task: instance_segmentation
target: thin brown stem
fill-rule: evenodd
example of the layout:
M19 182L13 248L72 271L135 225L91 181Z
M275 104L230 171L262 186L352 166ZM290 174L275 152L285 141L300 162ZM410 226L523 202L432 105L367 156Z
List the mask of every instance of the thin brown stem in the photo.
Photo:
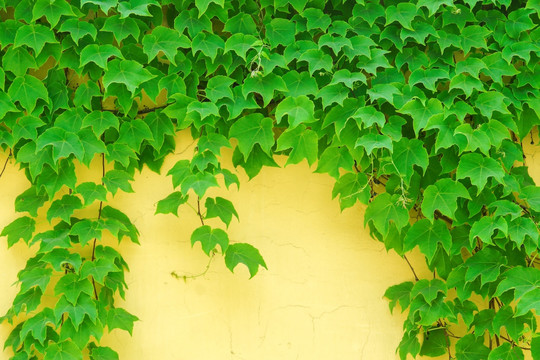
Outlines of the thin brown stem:
M9 152L9 153L5 161L2 169L0 173L0 178L4 173L5 171L10 158L12 155L12 153L11 148Z
M200 201L200 197L198 197L197 200L197 214L199 218L202 225L203 226L205 225L204 220L204 218L201 212Z
M412 265L406 256L406 255L401 256L404 258L412 272L414 276L415 280L415 281L419 281L419 279Z
M92 250L91 261L95 261L95 251L97 240L95 237L93 240ZM105 175L105 154L101 154L102 160L101 158L102 172L102 179ZM96 300L98 299L97 289L94 278L92 276L92 282L94 295ZM99 206L98 215L97 219L99 220L101 217L103 206L103 201L100 201ZM102 180L102 184L103 186L103 182Z

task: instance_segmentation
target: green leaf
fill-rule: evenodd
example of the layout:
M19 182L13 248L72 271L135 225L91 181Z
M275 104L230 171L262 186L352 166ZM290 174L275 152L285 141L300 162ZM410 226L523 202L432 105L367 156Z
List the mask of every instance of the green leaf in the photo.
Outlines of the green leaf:
M29 25L24 25L19 28L16 33L14 43L14 48L24 45L33 49L37 56L42 50L46 43L58 43L54 35L53 31L45 26L36 24L31 24Z
M40 233L36 235L32 241L32 244L40 241L40 247L38 253L44 253L48 252L57 247L62 248L70 248L71 244L67 229L61 229L57 230L51 230Z
M162 200L158 201L156 210L154 214L166 214L171 213L178 216L177 212L180 205L184 204L188 199L188 197L183 195L181 192L177 191L172 193Z
M374 149L385 148L392 152L393 146L392 140L388 136L379 134L370 133L359 137L355 144L355 147L364 147L364 148L369 156Z
M80 270L80 278L86 278L91 275L93 279L100 284L104 284L104 279L109 273L121 270L114 264L113 259L107 258L101 258L91 261L85 261L82 266Z
M298 73L298 72L293 70L286 73L282 78L285 84L287 90L283 92L288 96L293 97L297 97L303 95L314 95L319 91L315 78L311 77L310 73L306 71Z
M483 285L497 280L499 276L501 267L507 263L506 257L501 256L500 252L491 247L485 247L466 260L465 265L468 268L465 277L466 282L471 282L479 276L481 277L481 284Z
M318 70L323 70L331 72L333 65L333 61L331 56L318 49L310 49L303 53L297 61L304 61L308 63L309 72L312 76Z
M212 198L208 197L205 202L205 206L207 210L205 218L209 219L210 218L218 217L229 227L233 215L239 220L238 214L236 211L232 202L221 197Z
M142 120L138 119L134 119L130 121L124 121L120 127L118 142L124 143L136 151L138 151L143 141L146 140L153 141L153 135L149 125Z
M421 206L422 212L425 217L433 221L434 217L434 212L438 210L441 214L455 220L454 214L457 209L457 199L460 198L471 199L464 185L459 182L456 182L450 179L440 179L434 184L427 187L424 191L424 198Z
M114 195L115 195L118 189L119 189L125 192L134 192L129 181L133 181L133 177L127 172L122 170L109 170L102 179L103 183L108 190Z
M55 296L62 294L64 294L64 296L68 301L74 305L76 305L78 299L81 294L93 295L93 288L92 284L88 279L84 278L79 278L79 276L73 273L69 273L62 276L56 284L54 291Z
M119 360L119 356L118 355L115 351L108 347L93 347L91 350L90 356L91 360Z
M104 185L100 185L93 182L84 182L77 186L76 192L82 196L84 200L84 205L87 206L91 204L96 200L102 201L106 201L107 190L102 186Z
M439 329L435 330L430 330L426 335L422 344L420 351L420 355L425 356L435 357L440 356L446 354L448 346L448 342L446 333L444 329Z
M416 16L418 11L415 5L411 3L400 3L396 6L392 5L386 8L386 22L385 26L390 24L395 21L399 22L405 29L413 30L411 23Z
M430 17L434 15L439 9L442 5L450 6L454 5L452 0L419 0L417 4L417 8L426 7L429 11L429 15Z
M119 14L114 16L107 17L101 31L107 32L111 32L114 36L118 43L120 43L130 35L136 40L138 40L140 33L139 27L134 19L129 17L127 18L121 18Z
M531 185L522 188L519 197L527 202L532 209L537 212L540 212L540 187Z
M199 51L208 57L214 62L219 50L223 50L225 46L224 40L220 37L212 33L204 32L200 32L193 38L191 47L193 55L196 55Z
M206 95L208 99L212 102L216 102L221 99L224 98L234 99L234 95L232 90L232 86L235 81L227 76L218 75L213 77L208 81L206 89Z
M113 83L124 84L130 93L134 94L135 90L143 83L154 78L156 76L152 74L139 63L131 60L122 60L114 59L108 63L108 67L103 78L103 83L106 89Z
M189 190L193 189L196 194L200 197L203 197L207 190L211 187L217 187L218 185L217 181L214 175L206 172L204 173L198 173L194 175L187 176L183 181L181 185L181 192L185 195L187 195Z
M83 207L82 203L79 197L72 195L65 195L60 199L53 201L47 213L47 219L50 223L52 219L53 219L58 217L68 223L70 222L70 218L74 211Z
M462 156L457 167L456 179L460 179L469 178L472 185L477 187L479 193L483 190L489 178L493 178L498 182L502 183L505 173L501 165L494 159L485 157L477 153L469 153Z
M69 19L64 21L60 27L59 32L68 32L77 45L79 44L79 40L83 38L88 35L94 40L96 40L97 30L94 25L88 22L82 21L78 19Z
M18 76L24 76L29 69L36 69L38 66L35 59L26 49L21 47L17 48L9 47L6 51L2 59L2 66L5 71L9 71ZM9 100L10 99L5 99L3 102L7 104ZM16 109L12 110L15 111Z
M64 264L70 264L76 273L80 267L82 263L81 256L77 253L70 253L69 250L61 248L56 248L51 251L44 254L40 261L50 264L53 268L55 270L60 272L65 271L66 268L63 267Z
M249 50L254 47L258 39L252 35L248 35L241 33L235 33L225 41L224 53L231 51L235 52L239 56L246 62L246 55Z
M508 343L504 343L492 350L489 354L488 360L523 360L524 356L523 351L518 347L513 347Z
M273 126L273 121L259 113L255 113L243 117L238 120L231 126L229 136L238 139L238 148L245 157L248 157L255 144L259 144L264 152L270 154L274 142L274 138L272 130Z
M56 305L54 311L57 322L60 322L64 313L67 313L71 322L76 330L78 330L86 315L91 321L95 322L97 318L97 310L96 305L94 301L90 296L86 295L81 295L78 299L76 305L71 304L66 298L65 296L62 296Z
M118 11L121 15L121 18L126 18L131 15L144 16L152 16L148 9L150 5L160 6L157 0L131 0L128 2L120 2L118 5Z
M500 336L501 330L500 332L501 327L505 327L506 331L511 338L517 341L524 331L524 323L527 321L521 317L514 317L514 312L511 306L504 306L496 313L493 319L493 333Z
M213 229L209 226L205 225L198 228L192 233L191 238L191 245L193 246L196 242L200 242L203 250L208 256L210 253L218 245L220 246L222 253L226 252L229 246L229 239L227 233L221 229Z
M421 219L413 224L411 228L408 230L404 239L404 251L412 250L415 246L419 247L421 252L426 256L427 260L431 263L437 251L439 242L449 254L452 243L452 237L445 223L441 220L431 221L427 219Z
M413 125L415 133L418 134L421 130L425 128L430 120L435 116L443 113L443 108L442 104L439 100L435 98L430 98L425 105L422 101L416 99L412 100L406 103L398 112L409 115L413 118Z
M467 334L457 341L455 350L456 352L456 357L461 360L474 360L487 359L488 355L490 351L483 343L483 337L477 337L473 334Z
M52 154L55 162L61 158L68 157L73 153L78 159L82 159L84 155L84 148L79 138L76 134L66 131L58 127L54 127L48 129L38 137L36 144L38 151L48 146L52 146Z
M293 22L286 19L274 18L266 26L266 36L272 48L276 48L278 45L282 45L287 46L291 44L295 41L295 26Z
M346 147L340 147L332 146L326 148L320 156L318 163L317 169L314 171L317 173L327 173L336 179L338 179L340 175L340 167L347 171L351 171L354 165L354 161L350 153Z
M479 49L487 49L486 44L486 40L488 36L491 32L483 26L475 25L471 25L464 28L460 34L461 42L461 48L466 55L472 48Z
M389 287L385 292L384 297L390 300L389 303L390 312L392 313L396 305L399 304L403 313L409 307L410 301L410 293L414 284L409 281L408 282L404 282L400 284Z
M314 104L307 96L303 95L295 98L288 97L281 101L276 108L276 112L275 116L278 124L280 123L283 116L288 115L289 129L294 128L300 124L305 123L310 123L316 121L314 114Z
M19 118L12 128L13 139L17 142L21 139L27 139L36 141L37 136L37 129L45 125L45 123L38 118L30 115Z
M225 254L225 263L228 269L233 272L235 267L240 263L241 263L247 266L250 274L250 278L256 275L260 265L266 269L267 269L267 266L259 251L256 248L249 244L243 243L237 243L229 246Z
M400 141L394 144L394 149L392 154L393 166L396 170L399 176L405 178L408 183L414 172L413 168L415 165L420 167L425 171L428 165L428 156L427 152L423 146L423 142L417 139L410 140L406 138L402 138Z
M23 324L20 334L21 339L25 339L28 334L32 334L33 338L43 345L45 341L48 326L46 325L50 324L54 325L55 323L54 315L52 309L48 308L44 308L44 309L32 317L26 320ZM79 349L76 350L80 353Z
M79 242L82 246L86 245L88 242L94 239L101 239L102 235L102 231L103 229L100 222L94 221L87 219L76 222L71 228L70 233L72 235L78 236Z
M501 217L492 217L484 216L480 220L475 222L472 226L469 237L470 239L470 243L473 244L476 236L483 242L487 244L493 244L491 239L496 230L497 230L507 236L508 230L508 225L505 219Z
M113 308L108 311L107 318L107 324L109 331L116 329L121 329L127 331L131 336L133 331L133 323L139 319L125 310L121 308Z
M117 129L119 128L119 121L117 117L113 113L105 111L94 111L89 114L83 119L82 127L91 127L96 136L101 136L105 130L112 128Z
M354 206L358 200L359 201L364 204L368 204L371 194L371 189L369 185L367 175L360 173L346 173L345 175L341 176L335 184L332 193L332 199L339 195L339 201L341 210Z
M318 144L318 137L315 131L307 129L305 125L300 125L294 128L290 128L279 136L277 143L277 151L281 151L291 149L287 159L286 165L291 164L297 164L306 158L310 166L317 160Z
M56 27L62 15L63 16L76 16L72 9L69 3L64 0L38 0L35 4L33 8L32 15L32 21L34 22L44 16L52 28Z
M123 56L119 49L109 44L104 45L90 44L85 47L81 52L80 57L80 68L92 62L101 68L107 70L108 68L108 59L112 57L123 59Z
M449 89L451 90L456 88L460 89L464 92L467 97L471 97L473 90L484 91L484 84L478 79L467 75L462 73L455 76L451 79Z
M481 72L486 75L491 77L493 81L503 85L503 76L513 76L519 74L519 71L516 70L514 66L510 64L505 60L503 58L501 53L499 52L483 57L482 60L486 66Z
M247 99L248 95L254 92L259 94L263 97L264 106L268 106L268 105L273 98L275 91L280 91L284 92L288 90L287 89L285 83L281 77L277 77L274 73L264 76L259 75L253 76L249 76L244 82L242 86L242 92L243 96Z
M436 84L438 80L444 79L448 79L449 73L443 69L430 69L426 70L422 69L419 69L412 72L409 77L409 84L414 85L420 83L424 85L426 89L430 90L434 92L436 91Z
M48 92L42 82L33 76L29 75L23 75L25 76L16 77L12 83L8 90L8 94L14 102L18 101L22 107L30 113L34 110L38 99L43 99L47 104L49 101Z
M190 43L186 36L179 34L178 31L161 26L157 26L151 33L144 36L142 42L144 53L148 55L148 62L152 61L158 54L161 51L173 65L176 65L175 58L179 48L190 48Z
M367 4L363 5L358 4L354 6L353 12L353 16L358 16L364 20L372 27L377 19L385 16L385 9L381 4L368 2Z
M3 228L2 233L1 231L0 236L7 236L8 248L12 246L18 242L22 239L27 243L32 239L32 235L35 230L36 223L34 219L26 216L25 217L21 217L15 220Z
M387 193L382 193L375 197L369 204L366 210L364 218L364 225L371 224L375 227L375 229L381 233L383 237L386 237L390 229L391 222L394 223L399 230L407 225L409 220L409 214L407 210L399 200L399 195L391 195Z

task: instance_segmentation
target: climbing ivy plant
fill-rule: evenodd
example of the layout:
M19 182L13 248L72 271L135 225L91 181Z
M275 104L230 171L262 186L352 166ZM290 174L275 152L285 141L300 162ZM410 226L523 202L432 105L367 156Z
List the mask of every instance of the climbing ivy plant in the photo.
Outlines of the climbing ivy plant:
M16 198L15 210L22 214L1 231L10 246L23 241L37 250L18 274L19 292L3 319L15 327L4 345L13 349L13 360L44 359L119 359L115 350L98 344L106 328L132 331L136 317L114 303L125 294L124 272L129 266L108 239L138 241L139 232L127 216L109 203L118 191L132 192L133 175L145 166L156 172L166 171L176 191L157 203L156 214L177 214L179 206L192 206L202 225L194 230L190 241L211 257L221 253L230 271L242 262L253 276L266 265L259 251L249 244L231 243L225 229L238 214L229 199L207 196L209 187L240 185L234 170L221 166L221 148L234 148L233 164L244 169L250 179L265 166L276 166L275 154L288 155L287 165L307 161L319 173L327 173L336 180L332 194L343 208L366 204L365 221L374 237L409 262L405 254L418 247L433 275L419 279L411 264L411 280L387 289L391 310L398 306L408 312L398 350L400 358L447 355L451 359L522 359L529 350L535 360L540 359L540 341L536 321L540 306L539 234L540 190L529 176L522 146L540 122L540 2L536 0L364 0L0 0L0 145L23 168L31 186ZM175 132L189 128L198 145L191 159L178 161L171 169L161 169L166 156L175 151ZM96 168L95 182L77 178L76 166ZM220 218L224 228L206 226L207 218Z

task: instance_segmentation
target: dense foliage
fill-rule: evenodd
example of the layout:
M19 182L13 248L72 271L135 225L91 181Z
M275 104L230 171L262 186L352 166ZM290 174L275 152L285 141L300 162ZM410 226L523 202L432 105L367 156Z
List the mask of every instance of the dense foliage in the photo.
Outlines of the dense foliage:
M115 350L98 345L105 328L132 331L136 316L115 305L115 295L124 296L126 263L119 252L102 241L110 237L138 242L138 231L123 212L106 204L119 190L131 193L133 174L145 165L158 173L166 155L175 150L175 131L189 128L198 145L192 159L180 161L166 171L177 191L159 202L155 213L176 214L181 204L191 205L200 217L201 226L193 231L192 244L199 242L210 257L220 252L231 271L242 262L253 277L266 262L251 244L230 244L226 230L204 225L207 218L219 217L227 227L237 214L230 200L205 196L209 187L239 185L238 177L220 164L220 149L234 147L233 163L253 178L265 166L276 166L274 154L288 154L288 165L305 161L337 180L332 194L344 209L359 202L367 205L365 221L374 237L402 256L418 246L434 276L394 285L385 293L391 305L408 311L398 355L443 355L459 359L523 359L525 350L540 360L540 345L535 314L540 311L540 272L538 266L540 191L528 174L521 145L540 122L540 1L482 0L374 0L129 0L0 0L0 144L24 169L31 186L16 198L15 209L23 214L2 230L10 247L21 240L39 249L17 276L21 287L4 319L15 324L5 345L13 348L14 360L43 359L118 359ZM97 182L78 180L74 166L79 163L99 170ZM44 206L48 225L36 228L37 211ZM49 306L41 301L45 291L55 300ZM155 104L143 108L141 99Z

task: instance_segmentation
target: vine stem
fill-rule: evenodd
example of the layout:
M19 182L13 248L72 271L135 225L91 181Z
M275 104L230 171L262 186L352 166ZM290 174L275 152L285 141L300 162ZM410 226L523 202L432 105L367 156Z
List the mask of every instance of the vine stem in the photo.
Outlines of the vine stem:
M412 265L406 256L407 255L402 255L403 259L404 258L412 272L414 276L415 280L415 281L419 281L419 278Z
M105 155L103 152L101 155L102 175L102 180L105 175ZM91 261L95 261L95 251L97 239L95 238L93 239L92 252ZM92 282L95 299L98 300L97 288L95 282L94 277L92 277ZM103 206L103 201L100 201L99 206L98 215L97 219L99 220L101 217ZM103 181L101 183L103 186Z
M5 161L2 169L0 173L0 178L4 173L5 171L10 158L12 155L12 150L10 149L9 153Z
M199 218L202 225L203 226L205 225L203 216L202 215L200 205L200 197L198 197L197 200L197 214Z

